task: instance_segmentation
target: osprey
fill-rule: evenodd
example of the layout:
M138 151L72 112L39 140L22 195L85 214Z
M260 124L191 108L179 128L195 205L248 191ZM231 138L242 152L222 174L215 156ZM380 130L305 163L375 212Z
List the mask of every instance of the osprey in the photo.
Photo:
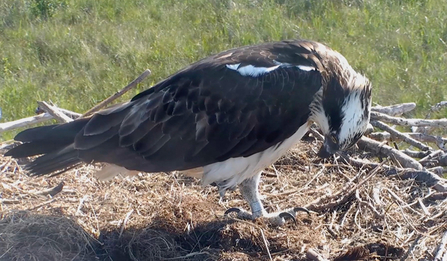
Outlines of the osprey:
M274 162L302 138L312 121L317 123L326 137L318 155L325 158L336 152L351 147L363 135L369 121L371 102L371 85L367 78L354 71L342 55L321 43L304 40L292 40L249 46L228 50L196 62L135 96L128 102L101 111L88 118L78 119L69 123L38 127L26 130L18 134L15 139L24 143L10 150L5 154L17 158L42 155L25 166L33 176L65 171L81 163L104 162L113 164L131 171L156 172L181 171L185 174L201 178L204 185L216 184L222 197L227 189L238 187L242 195L251 207L251 213L238 208L230 208L227 213L235 211L239 217L249 219L263 217L280 226L286 217L294 217L301 207L268 214L261 203L258 187L262 170Z

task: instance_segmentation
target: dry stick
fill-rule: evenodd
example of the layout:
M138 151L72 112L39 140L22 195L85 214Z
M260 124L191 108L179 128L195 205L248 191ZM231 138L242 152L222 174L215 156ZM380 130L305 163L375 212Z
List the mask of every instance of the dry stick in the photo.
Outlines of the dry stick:
M425 157L418 161L422 164L426 164L425 163L433 161L433 159L437 158L443 155L445 155L443 151L441 150L438 150L434 151Z
M16 204L20 203L20 200L14 199L1 199L0 202L0 204Z
M397 160L404 168L413 168L418 170L422 170L422 165L414 159L399 151L389 146L371 139L366 137L362 137L357 143L360 149L367 151L372 152L377 155L377 154L381 154L392 158Z
M421 126L442 127L447 127L447 119L428 120L426 119L407 119L396 117L389 116L385 114L377 112L371 112L371 120L378 120L398 125L405 126Z
M27 127L27 126L47 121L53 119L53 116L48 113L38 115L21 119L14 121L3 123L0 124L0 133L4 132L23 127Z
M403 179L413 179L416 181L425 183L429 186L434 186L432 187L440 192L447 192L447 180L429 171L425 170L406 169L394 167L384 164L383 163L383 168L389 170L384 174L391 176L396 175ZM371 162L366 160L356 159L349 157L345 157L346 161L355 166L363 167L368 166L371 168L375 168L382 163Z
M416 108L416 104L414 103L402 103L404 104L399 104L388 106L380 106L380 105L372 107L371 110L377 112L387 114L391 116L395 116L404 114L413 110Z
M413 158L418 158L420 159L425 157L430 154L430 151L417 151L406 149L404 150L402 150L402 152L409 156Z
M356 190L360 187L367 181L376 174L383 164L381 163L376 166L367 177L362 180L351 188L349 188L352 184L351 182L347 183L343 188L336 193L332 195L326 195L318 198L312 202L304 206L306 208L310 210L318 212L325 209L330 209L334 207L342 204L348 201L349 198L354 194Z
M424 133L403 132L402 134L410 137L418 141L423 142L435 143L440 149L446 150L443 143L447 143L447 139L440 136L429 135ZM367 136L375 140L382 141L386 141L391 140L391 134L386 132L374 132L367 135ZM397 139L400 137L394 137L393 138Z
M53 199L46 201L35 206L30 208L26 209L26 211L29 211L40 208L40 207L50 204L56 200L56 199L53 198Z
M424 151L432 150L432 148L408 136L392 128L384 123L380 121L371 121L371 124L375 127L379 128L391 134L391 136L395 137L411 145Z
M62 123L67 123L73 121L73 119L69 117L60 111L59 111L57 107L50 105L47 103L43 101L38 101L37 103L39 106L39 108L43 109L43 110L51 115L57 120Z
M437 112L443 108L443 107L447 107L447 101L442 101L440 102L435 105L431 107L429 112L426 116L426 118L430 118L431 117L431 113L433 112Z
M328 260L324 258L320 255L314 250L310 248L306 251L306 258L313 261L326 261Z
M434 258L434 261L442 261L447 259L447 253L445 247L446 249L447 241L447 231L445 231L441 239L440 245L438 246L437 251Z
M126 215L121 225L119 236L120 239L122 235L129 219L131 215L134 211L134 209L131 209Z
M144 80L147 76L151 74L151 71L147 68L140 76L130 83L125 87L100 103L95 106L86 112L81 116L82 118L88 116L101 109L115 100Z
M415 139L422 142L429 142L434 143L441 149L445 151L447 150L444 145L447 141L447 139L439 136L430 135L423 133L408 133L408 135L414 139Z
M262 228L260 228L260 230L263 241L264 244L268 255L269 256L269 260L273 260L270 252L268 243L266 239Z
M367 135L368 137L377 141L390 141L391 139L391 134L387 132L373 132Z
M82 114L78 113L65 109L55 106L50 100L49 105L50 105L63 113L73 119L75 119L81 116L81 115ZM36 114L44 113L46 111L44 110L38 106L37 111L36 109Z
M62 190L64 186L64 182L62 181L56 186L52 188L34 193L37 195L47 195L54 196L62 191Z
M408 257L413 251L419 240L422 236L423 235L418 235L411 245L408 250L400 259L400 261L403 261L407 259Z

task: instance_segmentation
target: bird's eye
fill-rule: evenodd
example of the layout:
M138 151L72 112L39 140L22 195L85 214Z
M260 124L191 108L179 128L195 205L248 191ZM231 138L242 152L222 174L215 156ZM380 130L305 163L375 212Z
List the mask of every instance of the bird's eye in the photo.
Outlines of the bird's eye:
M335 144L339 143L338 142L338 140L335 135L331 135L331 137L330 137L332 142Z

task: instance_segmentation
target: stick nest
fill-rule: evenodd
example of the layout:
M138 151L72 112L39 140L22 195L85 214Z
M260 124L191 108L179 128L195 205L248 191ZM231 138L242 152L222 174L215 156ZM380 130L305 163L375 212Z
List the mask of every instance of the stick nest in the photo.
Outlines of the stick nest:
M321 142L315 139L309 138L265 171L260 187L266 209L270 212L294 206L306 206L313 211L310 215L299 213L296 224L290 222L282 228L272 227L260 220L254 222L240 221L223 216L223 212L230 207L239 206L249 209L237 191L228 193L221 202L215 187L202 187L198 180L171 173L141 174L131 178L118 178L105 182L98 181L93 174L98 166L84 166L53 178L29 178L12 158L0 157L1 212L0 231L0 260L254 260L402 260L433 260L441 245L441 238L447 227L447 195L413 179L403 179L398 175L391 175L385 167L355 166L349 164L341 158L322 161L314 155ZM364 157L365 153L357 152L351 154Z

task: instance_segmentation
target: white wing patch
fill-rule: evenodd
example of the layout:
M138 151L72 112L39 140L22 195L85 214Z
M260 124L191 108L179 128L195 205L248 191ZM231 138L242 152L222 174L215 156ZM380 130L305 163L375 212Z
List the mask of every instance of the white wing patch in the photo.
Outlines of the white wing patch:
M226 66L227 68L238 72L243 76L249 76L254 77L261 76L261 75L269 73L279 68L288 68L295 67L301 70L306 71L313 71L317 69L311 66L301 65L296 66L288 63L281 63L276 61L272 61L277 65L270 67L256 67L252 65L247 65L240 67L241 63L233 64L227 64Z
M297 67L302 70L305 71L312 71L316 70L315 67L302 65L298 65Z
M240 63L238 64L226 65L227 68L238 71L242 76L249 76L256 77L270 72L278 68L280 66L278 65L271 67L256 67L252 65L248 65L240 67Z

